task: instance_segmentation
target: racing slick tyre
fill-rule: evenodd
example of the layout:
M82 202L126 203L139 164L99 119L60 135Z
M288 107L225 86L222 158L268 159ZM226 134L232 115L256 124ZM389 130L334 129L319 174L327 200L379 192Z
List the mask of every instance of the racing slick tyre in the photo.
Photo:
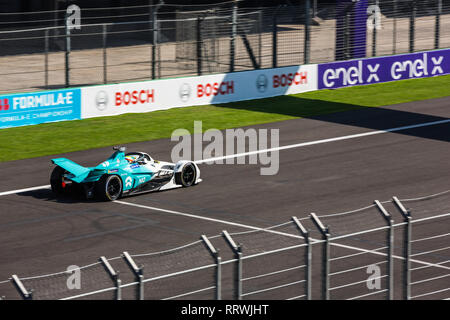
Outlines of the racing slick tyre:
M95 194L100 200L111 201L117 200L121 195L123 190L123 186L122 181L120 177L116 175L103 175L100 179L95 186Z
M59 195L64 193L65 189L64 190L65 185L63 180L63 176L66 172L62 167L56 166L53 170L51 174L50 181L52 191L56 194Z
M176 184L181 185L184 187L188 187L191 186L195 183L197 175L196 169L193 163L188 163L184 165L182 170L180 171L182 172L177 172L175 176L175 180Z

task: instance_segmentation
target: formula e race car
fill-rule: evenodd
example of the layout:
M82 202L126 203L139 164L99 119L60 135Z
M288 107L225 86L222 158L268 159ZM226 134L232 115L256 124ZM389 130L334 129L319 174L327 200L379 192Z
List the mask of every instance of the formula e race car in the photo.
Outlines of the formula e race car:
M132 152L125 154L126 147L114 147L115 152L106 160L95 167L84 167L66 158L59 158L50 160L56 165L51 175L50 182L53 192L57 194L67 193L73 190L82 190L88 199L93 198L109 201L115 200L123 196L153 191L164 190L181 187L188 187L201 182L199 168L194 162L182 160L175 164L167 162L157 161L151 158L146 152Z

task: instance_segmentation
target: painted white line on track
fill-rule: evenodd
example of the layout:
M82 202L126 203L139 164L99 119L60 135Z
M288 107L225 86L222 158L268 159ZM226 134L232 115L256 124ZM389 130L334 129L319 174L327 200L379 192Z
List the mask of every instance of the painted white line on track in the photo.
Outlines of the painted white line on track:
M26 192L31 191L46 189L50 189L51 186L49 185L45 185L43 186L39 186L27 188L15 190L3 192L0 193L0 196L2 196L14 194Z
M265 149L242 153L224 156L206 159L195 161L195 163L199 164L207 162L212 162L214 161L251 155L270 152L302 147L319 144L339 141L358 138L368 136L386 133L399 131L411 129L442 124L449 123L450 119L446 119L444 120L436 121L394 128L384 130L372 131L356 134L325 139L295 144L273 148Z
M242 153L210 158L206 159L199 160L194 162L198 164L215 161L252 155L261 153L265 153L273 151L277 151L303 147L312 145L358 138L386 133L418 128L449 123L450 119L444 119L444 120L429 122L418 124L399 127L382 130L372 131L356 134L337 137L319 140L312 141L289 145L273 148L265 149ZM0 192L0 196L10 195L23 192L50 188L50 186L48 185L29 188L9 191L4 192Z
M122 201L117 200L112 202L124 205L126 205L149 210L158 211L175 215L181 216L213 222L223 224L245 228L252 230L266 232L293 238L301 239L303 241L304 238L301 236L273 230L229 221L218 219L197 215L176 211L143 205ZM368 253L380 256L387 257L388 254L368 249L361 248L353 246L345 245L334 242L330 242L330 245L333 246L361 252ZM415 259L410 259L411 262L441 269L450 270L450 267L448 267ZM392 258L400 260L406 260L401 256L393 255ZM322 240L311 238L312 243L324 242Z

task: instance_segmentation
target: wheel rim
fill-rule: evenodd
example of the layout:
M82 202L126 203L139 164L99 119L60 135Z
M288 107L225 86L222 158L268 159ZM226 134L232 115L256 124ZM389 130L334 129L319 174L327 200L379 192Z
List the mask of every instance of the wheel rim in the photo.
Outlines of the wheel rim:
M111 178L110 178L106 187L106 191L109 197L112 198L116 198L120 195L121 189L121 183L118 177L113 177Z
M195 170L193 166L191 165L189 165L185 167L182 174L183 182L184 180L185 185L190 185L194 182L195 176Z

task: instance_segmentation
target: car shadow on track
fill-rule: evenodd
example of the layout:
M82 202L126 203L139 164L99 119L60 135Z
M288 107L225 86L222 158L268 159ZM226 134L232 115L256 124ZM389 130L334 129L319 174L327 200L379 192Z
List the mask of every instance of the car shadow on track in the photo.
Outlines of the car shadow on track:
M76 192L69 194L55 195L51 189L40 189L38 190L28 191L19 193L16 195L27 197L31 197L40 200L69 204L70 203L86 203L105 202L100 200L92 199L88 199L81 193Z

